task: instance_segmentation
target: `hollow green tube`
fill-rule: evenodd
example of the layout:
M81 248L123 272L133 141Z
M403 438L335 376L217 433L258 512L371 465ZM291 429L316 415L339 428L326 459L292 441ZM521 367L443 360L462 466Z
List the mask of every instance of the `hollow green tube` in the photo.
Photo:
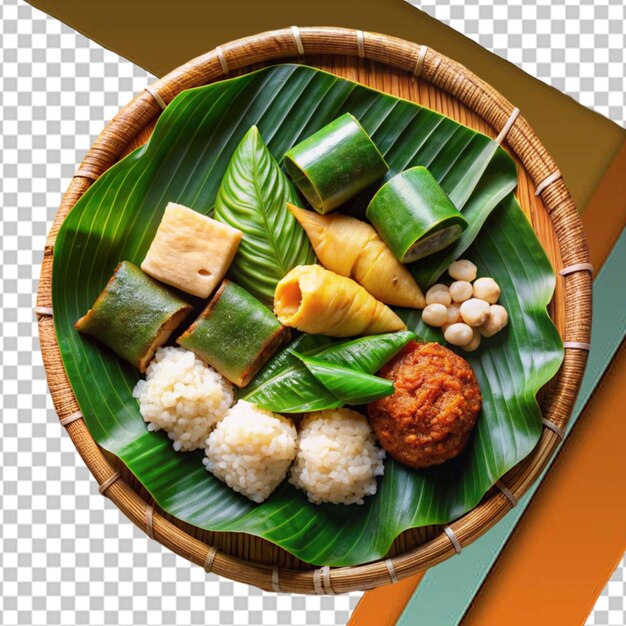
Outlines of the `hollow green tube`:
M179 345L192 351L236 385L240 387L246 386L266 361L271 357L278 347L289 340L290 334L289 329L281 325L271 311L263 304L240 286L228 280L224 281L202 313L178 339Z
M116 268L112 276L90 310L76 322L75 327L81 333L93 336L114 351L117 355L131 363L143 373L158 347L164 344L193 308L184 301L147 275L138 267L127 261L122 261Z
M347 112L289 150L285 156L285 166L287 171L310 204L317 211L323 214L331 211L355 196L361 191L382 177L390 169L373 141L354 116Z
M372 199L366 211L367 217L396 257L403 263L415 261L443 249L458 239L468 225L467 221L456 208L431 174L425 167L419 166L408 169L395 176L382 186Z

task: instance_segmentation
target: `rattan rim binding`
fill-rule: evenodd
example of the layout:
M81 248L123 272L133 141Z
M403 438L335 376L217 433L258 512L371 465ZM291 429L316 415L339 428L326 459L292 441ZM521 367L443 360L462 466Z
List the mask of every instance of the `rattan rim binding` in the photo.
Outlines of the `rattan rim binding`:
M154 516L154 506L150 503L146 508L145 514L146 518L145 531L149 538L154 540L153 518Z
M203 567L206 573L211 573L218 550L215 546L209 546L207 554L204 561Z
M145 87L145 91L149 93L157 103L162 110L166 109L167 105L156 90L150 85Z
M106 495L107 490L118 480L121 478L120 472L116 472L108 477L99 487L99 491L101 495Z
M274 565L272 569L272 588L274 592L278 593L281 591L280 584L279 571L279 567L278 565Z
M564 349L570 349L581 350L589 352L591 347L591 344L587 342L571 341L564 341L563 344Z
M60 424L64 427L66 427L71 423L78 420L83 418L83 415L81 411L77 411L65 417L60 419Z
M583 271L587 271L593 274L594 270L592 263L576 263L562 269L559 273L562 276L566 276L578 272Z
M290 27L293 35L294 42L295 42L299 57L300 56L304 56L305 52L299 27L294 25Z
M97 174L87 169L83 168L79 168L74 174L73 178L84 178L94 182L99 178L99 174Z
M230 71L224 52L221 46L217 46L215 50L219 60L224 75L229 76Z
M399 582L399 580L394 566L393 561L390 557L384 561L388 570L390 578L393 584Z
M315 594L320 595L324 595L324 589L322 584L321 573L321 568L319 568L313 571L313 585Z
M336 595L334 590L331 585L330 568L329 566L323 566L320 571L321 571L321 575L323 587L325 592L330 595Z
M331 595L336 595L331 583L330 570L330 566L323 566L323 567L316 569L313 574L313 584L316 595L322 595L326 594Z
M512 507L516 507L518 500L512 492L501 480L497 480L495 485L509 501Z
M436 58L433 65L432 74L432 81L435 82L438 80L438 75L440 70L442 66L442 59L440 58Z
M544 426L556 434L559 438L559 439L563 440L565 436L563 429L559 427L555 424L549 420L543 417L542 422Z
M520 108L515 107L511 113L507 121L501 130L495 141L499 146L503 142L506 137L517 119L520 113Z
M414 78L418 78L421 76L423 69L425 58L428 50L428 46L422 45L419 51L417 58L415 67L413 73Z
M446 526L443 530L446 535L450 541L457 555L460 555L462 551L462 546L454 531L450 526Z
M540 196L542 192L546 190L549 186L563 177L559 169L549 175L536 186L535 196Z
M358 55L360 58L364 58L365 56L364 41L364 33L361 29L356 31L357 41L357 45Z

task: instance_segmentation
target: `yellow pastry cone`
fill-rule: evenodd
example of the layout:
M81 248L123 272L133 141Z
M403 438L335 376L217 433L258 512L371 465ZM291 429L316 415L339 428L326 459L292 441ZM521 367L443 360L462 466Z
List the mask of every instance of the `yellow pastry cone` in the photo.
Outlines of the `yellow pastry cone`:
M281 323L307 333L339 337L375 334L397 331L406 328L404 323L389 307L377 300L353 280L328 270L319 265L308 265L294 267L277 285L274 298L274 311Z
M288 204L288 208L304 229L322 265L333 272L353 279L379 300L391 305L424 309L425 303L424 295L408 270L395 257L373 227L369 224L355 218L337 213L323 215Z

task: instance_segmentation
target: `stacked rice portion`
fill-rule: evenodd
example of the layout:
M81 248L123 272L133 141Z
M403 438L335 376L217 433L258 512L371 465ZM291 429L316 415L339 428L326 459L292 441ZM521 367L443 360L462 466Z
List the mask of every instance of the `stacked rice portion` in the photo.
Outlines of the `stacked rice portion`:
M383 461L385 457L385 451L377 447L374 435L365 417L356 411L344 408L340 409L320 411L308 414L301 423L298 452L295 462L291 469L290 482L307 493L309 500L316 505L325 502L340 504L363 504L365 496L375 494L377 487L376 476L381 476L384 471Z
M206 456L203 462L208 470L236 491L259 503L265 500L284 479L297 451L297 434L294 424L287 418L259 408L241 399L228 413L212 432L207 441Z
M258 503L266 500L290 472L289 482L306 492L311 503L362 504L365 496L375 494L377 486L376 477L383 474L384 451L377 446L374 435L365 417L356 411L340 409L308 413L301 421L299 434L292 420L241 400L235 403L235 394L232 384L188 350L167 346L158 350L146 373L146 380L140 380L132 393L139 402L139 410L151 431L164 430L174 442L174 449L182 452L205 448L205 467L235 491Z
M139 402L140 411L150 431L164 430L174 442L173 446L176 451L189 451L204 447L207 437L214 426L224 417L234 401L234 392L232 384L211 367L202 361L192 352L176 347L166 347L158 349L146 372L146 379L139 381L133 391L133 395Z

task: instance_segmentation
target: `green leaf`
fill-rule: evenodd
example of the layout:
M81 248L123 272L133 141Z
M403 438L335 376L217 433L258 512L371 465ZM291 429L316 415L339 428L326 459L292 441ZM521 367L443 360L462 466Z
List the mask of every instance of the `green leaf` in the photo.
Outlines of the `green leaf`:
M530 225L511 194L515 179L515 163L491 139L425 108L304 66L280 65L179 94L161 115L150 141L104 173L76 204L61 228L54 249L53 288L54 321L65 369L91 434L100 446L118 456L146 487L161 508L184 521L209 530L247 532L268 539L308 562L335 566L352 565L384 557L395 537L408 528L448 522L475 506L498 478L525 457L538 441L542 426L536 392L555 374L562 360L562 343L545 309L554 291L555 275ZM377 494L361 505L311 505L303 494L285 481L267 501L257 506L216 479L201 464L202 453L176 453L165 434L148 432L131 392L138 379L137 371L73 328L73 324L90 307L121 258L140 264L154 236L167 201L178 202L206 214L210 212L232 154L252 125L257 125L273 156L280 161L287 149L345 112L352 112L374 139L394 173L414 165L426 165L466 217L471 207L489 207L490 214L467 253L485 275L493 276L502 287L502 299L510 314L509 326L467 357L476 371L483 393L483 409L468 448L459 459L425 471L416 471L387 460ZM250 385L257 389L296 358L283 352ZM425 339L440 338L440 332L422 326L419 312L400 311L412 330ZM331 342L322 337L303 337L291 346L306 356ZM365 192L344 210L357 214L368 204ZM356 345L352 349L356 361L370 356Z
M293 350L305 355L317 353L323 348L337 342L329 337L321 335L315 335L301 334L286 348L276 355L269 361L265 365L246 388L241 391L249 395L281 371L289 367L298 366L298 361L290 351Z
M310 358L293 351L293 355L297 357L323 386L334 396L344 404L356 405L365 404L394 393L394 383L390 380L369 374L347 367L328 363L320 359Z
M406 343L416 337L410 330L364 337L327 345L326 341L307 335L301 337L272 359L244 391L242 398L269 410L280 413L300 413L341 407L348 401L340 397L307 366L306 360L314 356L316 361L331 367L337 366L347 368L357 376L361 374L373 374L398 353Z
M276 285L294 266L315 263L315 256L308 239L295 218L286 208L287 202L299 204L299 198L291 183L278 165L266 146L256 126L252 126L234 152L217 194L213 217L242 231L244 235L229 272L231 277L248 291L266 303L272 304Z

